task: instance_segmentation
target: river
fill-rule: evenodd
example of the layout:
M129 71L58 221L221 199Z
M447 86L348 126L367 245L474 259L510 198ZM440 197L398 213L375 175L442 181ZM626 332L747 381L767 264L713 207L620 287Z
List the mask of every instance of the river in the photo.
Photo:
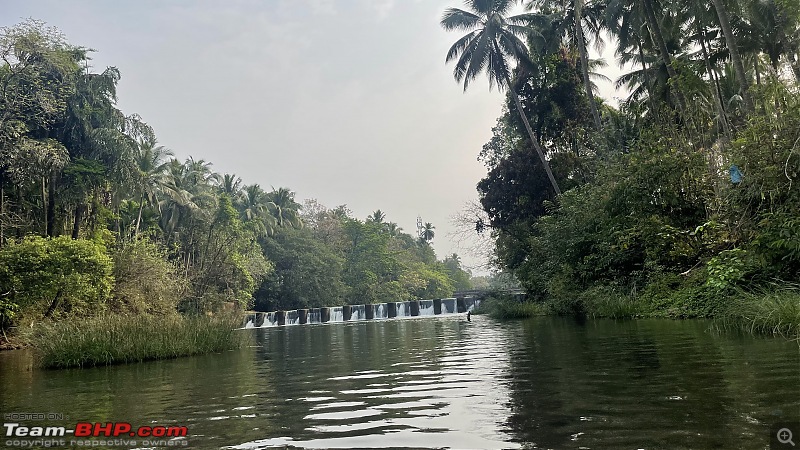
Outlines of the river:
M800 417L800 348L795 341L716 332L710 322L655 320L617 321L549 317L501 323L479 315L470 322L459 316L241 330L249 336L249 346L227 353L110 367L51 371L31 369L31 354L26 351L0 352L0 412L64 413L62 423L124 421L135 425L187 425L189 437L171 442L194 448L256 449L289 446L308 448L508 448L599 449L768 448L772 423Z

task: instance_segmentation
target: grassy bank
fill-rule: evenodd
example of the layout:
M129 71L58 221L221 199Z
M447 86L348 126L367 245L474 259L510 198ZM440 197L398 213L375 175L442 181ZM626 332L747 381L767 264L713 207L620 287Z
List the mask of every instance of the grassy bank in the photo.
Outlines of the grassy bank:
M719 316L717 321L719 326L724 329L738 329L753 333L778 335L791 339L800 339L800 288L780 288L772 291L764 291L753 293L741 292L731 300L729 307Z
M240 318L235 315L185 317L177 315L160 316L148 315L109 315L89 319L65 321L41 324L32 330L26 340L34 347L38 364L44 368L60 368L118 364L170 358L216 352L240 347L245 336L235 330L242 324Z
M596 287L570 297L548 299L544 301L530 301L520 302L504 296L489 297L476 312L501 320L524 318L547 315L583 315L595 318L630 319L637 318L669 318L673 319L712 318L719 329L730 330L736 329L755 334L765 334L800 340L800 286L783 284L753 292L741 290L712 294L708 291L694 287L656 292L650 289L638 295L632 295L607 287Z

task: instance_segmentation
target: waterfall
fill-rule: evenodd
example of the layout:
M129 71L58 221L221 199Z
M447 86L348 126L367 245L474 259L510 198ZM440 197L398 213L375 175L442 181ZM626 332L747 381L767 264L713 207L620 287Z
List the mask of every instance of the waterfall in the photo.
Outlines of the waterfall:
M397 305L397 317L409 317L410 315L410 303L408 302L398 302Z
M454 298L444 298L446 299L442 299L442 309L441 313L444 314L451 314L456 313L456 299Z
M277 320L275 312L267 312L266 315L264 322L262 326L276 326L277 324Z
M292 310L290 311L286 311L285 321L285 325L295 325L299 324L299 312L296 310Z
M419 300L420 307L419 312L419 316L430 316L434 315L434 311L433 300Z
M374 318L377 319L386 319L388 316L388 312L386 304L381 303L381 304L372 305L374 308Z
M330 310L330 322L343 322L344 318L343 315L343 309L340 305L339 307L332 307Z
M308 319L307 323L310 324L317 324L321 323L321 311L318 307L314 309L310 309L308 315Z
M469 297L464 299L464 303L467 311L470 312L475 309L476 305L476 301L473 297Z
M351 315L350 320L354 321L357 320L366 320L366 314L365 309L366 305L351 305Z

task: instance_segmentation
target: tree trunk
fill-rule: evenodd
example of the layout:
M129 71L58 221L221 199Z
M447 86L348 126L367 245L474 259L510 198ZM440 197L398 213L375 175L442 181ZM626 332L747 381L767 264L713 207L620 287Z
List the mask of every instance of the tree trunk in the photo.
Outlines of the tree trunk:
M515 103L518 112L522 119L531 141L534 148L538 154L542 163L544 169L547 175L556 195L561 195L561 191L553 175L548 162L545 157L542 149L535 135L523 110L520 100L511 83L507 78L506 82L509 90Z
M589 75L589 65L588 56L582 26L582 18L583 0L574 0L574 13L576 44L579 50L581 61L581 66L585 91L590 104L590 108L596 130L600 130L602 125L592 91Z
M80 223L82 219L84 209L84 205L78 205L75 207L74 216L74 220L71 238L76 241L79 237L80 231Z
M653 9L652 0L645 0L644 3L645 16L652 39L659 51L662 61L665 65L670 80L677 82L678 77L677 73L672 65L672 59L662 33L660 24L658 22ZM679 109L682 111L684 106L684 101L678 85L674 83L670 88L677 101Z
M42 207L43 217L43 227L42 231L44 236L48 235L47 231L48 215L48 203L47 190L46 177L42 177L41 182Z
M56 219L55 208L56 204L55 199L55 177L51 175L47 188L46 231L46 235L53 238L55 231L55 223Z
M748 111L752 111L753 105L748 91L749 85L737 44L731 28L727 10L721 0L711 0L717 13L720 23L734 68L739 86L739 93L742 97Z
M51 304L44 316L45 318L50 317L57 308L60 302L60 298L62 294L62 290L60 289L59 289L51 303Z
M724 108L722 104L721 95L717 87L717 85L709 59L706 44L705 30L699 29L700 37L700 41L703 57L707 72L713 85L714 95L714 101L718 116L718 119L723 131L726 140L730 140L731 136L730 130Z
M649 81L645 77L645 86L648 94L648 98L653 115L657 118L658 116L658 108L656 100L654 97L652 86ZM648 67L647 67L645 59L645 54L643 48L643 44L641 36L637 36L638 48L641 61L642 68L643 74L647 74Z
M3 246L5 235L4 237L5 217L5 200L4 181L0 179L0 248L4 247Z
M144 203L144 199L145 195L143 190L141 197L139 209L135 227L135 231L134 236L138 236L141 220Z

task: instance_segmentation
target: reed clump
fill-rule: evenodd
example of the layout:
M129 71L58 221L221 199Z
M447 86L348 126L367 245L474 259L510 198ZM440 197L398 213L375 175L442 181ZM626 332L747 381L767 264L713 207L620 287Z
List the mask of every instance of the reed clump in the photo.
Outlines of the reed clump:
M726 329L739 329L756 334L769 334L781 336L791 339L800 340L800 287L793 285L777 287L772 290L763 290L755 292L748 292L741 290L731 297L726 309L717 318L717 322L720 327Z
M121 364L210 353L239 348L243 342L244 334L237 331L241 324L241 319L237 314L184 316L179 314L161 315L130 315L116 314L66 321L42 323L31 330L27 340L34 348L38 364L44 368L61 368Z

